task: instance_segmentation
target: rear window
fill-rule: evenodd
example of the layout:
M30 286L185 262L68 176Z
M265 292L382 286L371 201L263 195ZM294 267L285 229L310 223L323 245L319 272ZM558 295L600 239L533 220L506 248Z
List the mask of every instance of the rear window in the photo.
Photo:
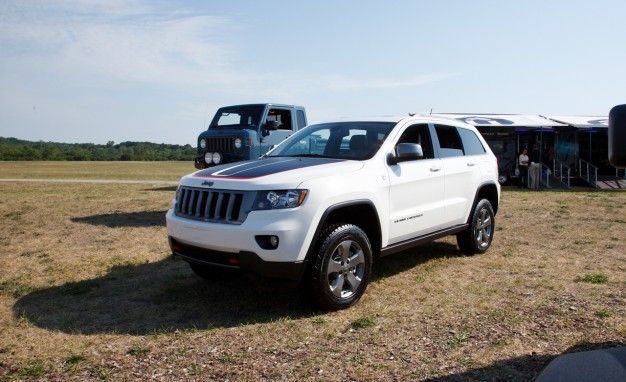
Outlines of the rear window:
M485 149L480 140L477 136L472 130L460 128L458 130L462 140L464 148L465 155L480 155L486 153Z

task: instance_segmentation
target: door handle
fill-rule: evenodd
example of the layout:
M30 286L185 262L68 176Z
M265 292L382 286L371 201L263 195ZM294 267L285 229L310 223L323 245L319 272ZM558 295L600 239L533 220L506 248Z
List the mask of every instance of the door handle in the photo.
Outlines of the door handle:
M467 164L468 167L471 167L475 165L475 163L469 162Z
M440 171L441 168L435 167L431 167L430 170L431 172L435 172Z

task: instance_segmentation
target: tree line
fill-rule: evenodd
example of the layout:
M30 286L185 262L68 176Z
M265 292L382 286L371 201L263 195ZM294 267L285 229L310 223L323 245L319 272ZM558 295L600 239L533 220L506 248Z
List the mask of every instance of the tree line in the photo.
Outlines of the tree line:
M87 143L62 143L37 141L39 142L0 137L0 160L11 161L38 160L65 161L186 161L192 161L196 154L196 149L190 145L160 144L145 142L122 142L117 144L110 140L106 145Z

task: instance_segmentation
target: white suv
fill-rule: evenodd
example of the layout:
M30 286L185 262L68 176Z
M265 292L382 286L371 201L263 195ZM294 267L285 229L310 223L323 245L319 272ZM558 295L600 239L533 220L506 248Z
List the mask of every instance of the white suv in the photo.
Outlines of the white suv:
M224 270L247 269L264 275L301 281L318 304L327 309L345 308L355 303L364 292L370 278L373 259L451 234L456 234L459 247L466 254L482 253L489 248L494 234L494 220L500 198L496 158L474 127L447 119L414 116L393 119L313 124L294 134L261 159L218 166L195 172L182 178L171 209L167 212L167 229L173 254L189 262L193 270L202 277L209 278Z

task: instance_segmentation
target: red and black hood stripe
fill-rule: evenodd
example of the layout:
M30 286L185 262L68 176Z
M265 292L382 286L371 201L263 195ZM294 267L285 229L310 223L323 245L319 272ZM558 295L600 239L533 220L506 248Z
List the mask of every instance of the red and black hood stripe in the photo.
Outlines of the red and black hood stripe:
M260 177L286 171L344 161L343 159L317 158L283 157L268 158L239 162L211 167L196 173L194 177L213 178L220 178L243 179Z

